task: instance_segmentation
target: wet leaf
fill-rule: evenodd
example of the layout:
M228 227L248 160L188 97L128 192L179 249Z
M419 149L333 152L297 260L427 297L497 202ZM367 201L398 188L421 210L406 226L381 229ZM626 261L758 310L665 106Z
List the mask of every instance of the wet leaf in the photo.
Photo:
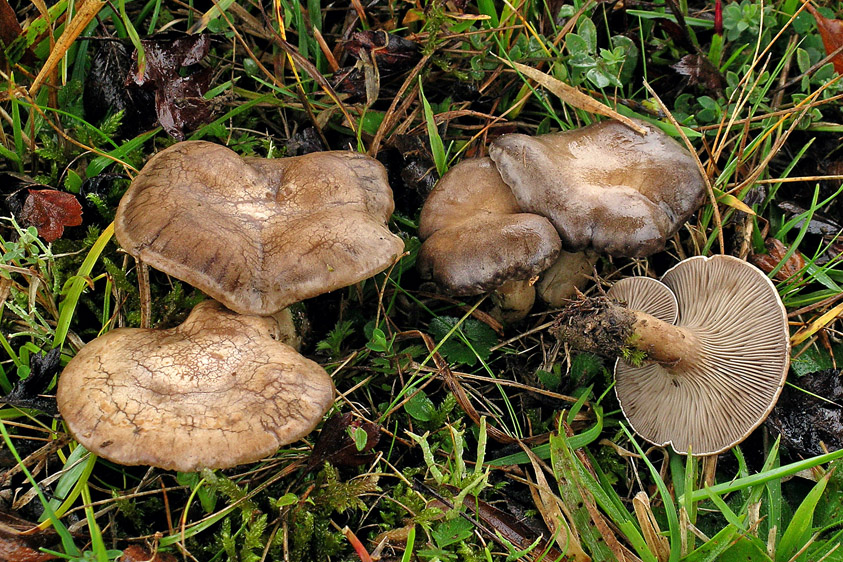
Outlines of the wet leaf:
M482 500L476 498L469 494L464 501L464 505L473 515L472 519L478 519L481 524L479 528L490 538L503 545L505 544L501 537L510 543L518 549L529 549L535 542L535 546L526 560L559 560L562 556L562 552L556 548L547 536L539 536L528 526L509 513L501 510ZM452 493L456 494L460 491L452 486L446 486ZM452 521L461 521L461 519L455 519Z
M812 215L807 227L807 233L828 237L834 237L840 232L843 227L834 220L819 213L815 212ZM806 212L807 210L799 205L791 201L781 201L776 203L776 206L787 213L788 219L792 217ZM792 228L799 230L804 226L804 219L797 222Z
M316 468L327 462L335 466L356 466L370 462L374 457L373 448L377 445L380 436L378 424L358 420L350 413L336 414L326 421L311 454L308 464L309 469ZM358 444L352 436L361 430L366 433L366 443L362 449L358 449Z
M752 254L749 261L766 273L770 273L784 258L789 248L776 238L766 238L765 244L768 254ZM801 253L796 251L788 258L786 262L774 277L780 281L784 281L798 274L805 266L805 261Z
M20 212L20 221L37 228L39 236L48 242L52 242L61 237L66 226L78 226L82 224L82 206L73 194L49 189L37 190L31 188Z
M765 423L774 434L781 434L782 446L794 455L807 457L825 453L823 446L830 451L843 449L843 380L840 369L828 369L800 377L793 382L800 388L785 387L776 405Z
M107 39L93 42L90 69L86 75L83 100L86 118L89 122L98 123L107 117L120 111L124 112L119 132L126 136L132 136L154 125L156 118L154 93L143 89L133 83L126 84L126 78L131 67L131 51L122 41Z
M806 8L815 18L827 55L829 55L841 47L843 47L843 20L826 18L815 9L810 3L806 3ZM839 53L831 59L836 72L843 74L843 53Z
M142 87L154 89L156 110L159 122L168 134L179 140L183 139L185 132L191 131L209 120L211 113L210 103L202 97L209 89L213 68L201 69L182 76L181 69L199 63L209 51L210 40L208 35L163 37L141 41L146 57L146 64L141 75L139 71L137 61L137 52L133 56L133 62L127 81L131 81Z
M464 343L455 331L440 347L439 352L450 361L454 363L460 363L472 366L477 364L478 358L485 361L491 355L491 349L498 341L496 333L488 325L470 317L459 327L468 344ZM460 320L454 317L442 316L433 319L429 326L430 333L440 342L448 334Z
M345 49L359 59L374 58L374 63L382 74L402 72L411 68L420 60L421 54L419 44L382 30L370 30L353 33L349 41L344 45Z
M60 359L60 347L41 354L35 354L30 357L30 372L28 376L19 380L14 386L7 396L1 400L7 404L23 408L34 408L54 416L57 412L55 399L39 396L47 389L53 378L61 370Z

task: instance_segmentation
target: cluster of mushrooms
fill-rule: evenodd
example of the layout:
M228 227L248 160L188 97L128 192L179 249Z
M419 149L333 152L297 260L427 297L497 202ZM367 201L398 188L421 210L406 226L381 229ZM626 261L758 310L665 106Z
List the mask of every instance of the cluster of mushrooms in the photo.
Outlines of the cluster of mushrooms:
M242 158L224 146L198 141L177 143L150 159L121 200L115 219L115 234L122 247L140 261L193 285L214 299L199 303L181 325L173 329L115 329L85 345L63 370L57 390L58 406L72 436L90 451L120 464L142 464L183 471L229 467L256 461L311 432L334 401L332 378L321 367L281 341L290 317L282 312L289 304L364 280L392 265L404 251L404 243L385 226L394 208L384 166L372 158L352 152L324 152L283 159Z
M160 152L148 162L122 199L115 219L115 235L123 248L140 261L196 287L214 299L199 303L181 325L172 329L115 329L89 343L71 360L59 379L58 406L72 436L90 451L120 464L142 464L183 471L229 467L258 460L313 430L332 403L335 391L329 374L289 345L288 305L369 278L399 259L405 244L386 227L394 205L384 169L376 160L353 152L326 152L281 159L242 158L227 148L207 142L182 142ZM691 154L659 129L641 122L645 136L611 120L580 129L535 137L513 134L500 137L490 146L490 157L464 160L441 179L421 210L419 270L454 296L494 293L506 321L521 319L533 305L536 296L557 307L582 286L598 255L642 257L659 251L704 200L704 182ZM556 335L576 342L607 318L620 327L620 345L644 350L649 360L643 367L617 361L617 394L628 421L646 440L699 456L726 450L764 419L781 390L788 365L787 324L783 306L771 282L754 267L734 258L718 256L683 261L661 279L631 278L619 282L609 293L619 304L607 304L587 323L577 322L574 314L556 326Z
M464 160L449 171L435 187L422 209L419 234L425 240L418 259L421 275L431 278L450 294L465 296L494 292L504 322L522 319L533 306L536 292L550 306L560 306L584 284L599 254L621 257L643 257L660 251L703 201L706 187L692 155L658 128L639 122L645 136L618 122L605 121L584 128L532 137L520 134L503 135L491 144L488 158Z
M616 121L605 121L588 127L533 137L517 134L503 135L490 145L490 157L462 161L443 177L427 200L420 216L420 234L425 240L419 255L420 272L453 295L466 296L492 292L497 313L505 322L521 319L533 306L536 294L550 306L561 306L583 286L598 255L641 258L663 250L666 242L702 204L706 186L693 156L661 130L639 121L645 136ZM764 420L779 396L789 365L789 337L785 309L771 281L756 267L728 255L685 260L666 273L662 281L641 277L623 279L608 294L617 302L610 306L597 300L584 301L560 314L553 332L572 347L616 358L616 393L624 413L634 430L649 442L695 456L719 453L738 443ZM636 366L623 359L631 348L645 352L646 362Z

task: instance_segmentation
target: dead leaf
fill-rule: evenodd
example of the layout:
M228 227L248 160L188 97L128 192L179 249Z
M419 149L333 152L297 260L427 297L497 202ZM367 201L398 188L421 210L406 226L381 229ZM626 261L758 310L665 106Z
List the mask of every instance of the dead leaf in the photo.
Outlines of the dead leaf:
M126 78L132 65L132 56L129 44L119 40L105 37L98 41L93 41L91 45L90 67L85 78L83 101L86 119L90 122L97 123L108 116L122 110L124 112L120 128L120 135L131 137L156 125L155 96L153 92L141 88L134 83L126 84Z
M718 91L722 90L723 82L723 78L719 71L711 62L707 57L699 54L688 54L681 58L679 62L671 66L677 73L687 77L689 85L701 85L708 90L714 91Z
M666 562L670 557L670 545L668 540L662 535L657 521L651 509L649 498L645 492L641 491L633 498L633 507L643 533L646 542L651 552L655 553L660 562Z
M57 414L57 406L54 398L45 398L40 395L47 389L53 378L61 369L60 359L61 355L59 347L44 353L30 355L30 372L28 376L19 380L8 394L0 400L7 404L22 408L35 408L51 415Z
M37 227L38 235L48 242L52 242L61 237L66 226L78 226L82 224L82 206L73 194L49 189L40 190L30 189L20 214L20 218L24 223Z
M137 53L133 55L133 64L127 79L142 87L154 89L158 121L167 133L179 140L183 139L185 132L191 131L209 120L211 113L210 103L202 97L209 89L213 68L204 68L183 76L179 73L181 69L199 63L208 53L210 46L209 35L162 37L140 41L147 59L142 74L138 68Z
M326 461L336 466L356 466L370 462L374 457L373 448L377 445L380 435L379 431L380 427L376 424L355 419L351 413L336 414L326 421L308 461L308 467L311 469L322 466ZM367 437L366 445L362 450L358 450L355 442L348 429L355 430L361 427Z
M793 382L798 388L786 386L765 424L773 434L780 434L782 446L793 456L806 457L819 455L831 451L843 449L843 379L841 371L836 369L828 369L801 376Z
M545 522L551 530L558 546L564 552L576 562L588 562L592 559L582 550L578 531L575 526L571 525L571 513L565 513L566 507L560 498L553 493L544 474L544 470L535 454L527 447L522 445L523 450L529 455L536 477L536 485L530 488L536 505Z
M751 254L748 260L766 273L770 273L784 259L788 249L782 242L774 238L766 238L765 244L768 254ZM784 281L798 274L805 266L805 260L800 252L795 251L776 274L774 278L780 281Z
M177 562L177 558L170 554L164 553L152 552L147 548L137 545L132 545L124 549L123 553L118 559L119 562Z
M806 8L815 18L827 55L829 55L843 46L843 20L826 18L821 14L808 2ZM837 53L831 60L837 73L843 74L843 53Z
M409 70L421 59L421 50L418 44L414 42L382 30L370 30L353 33L349 41L345 43L344 48L358 58L362 59L364 54L374 58L374 62L383 75Z
M52 530L42 531L37 529L36 525L7 513L0 513L0 562L45 562L59 557L54 555L40 551L39 548L57 548L59 541L57 534Z
M545 73L525 65L500 59L502 61L547 89L566 103L572 106L585 111L610 117L622 123L642 135L646 135L647 131L631 119L624 116L577 89Z

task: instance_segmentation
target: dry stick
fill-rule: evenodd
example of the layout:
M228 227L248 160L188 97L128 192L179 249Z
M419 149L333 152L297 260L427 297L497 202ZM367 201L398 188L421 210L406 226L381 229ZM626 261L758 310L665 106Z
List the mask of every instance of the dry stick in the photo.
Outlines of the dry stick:
M415 83L416 78L431 57L432 53L428 53L420 60L410 72L402 85L398 91L385 114L384 118L381 123L369 148L368 155L374 157L377 155L382 141L391 127L396 116L396 109L402 97L409 87ZM411 95L408 99L412 99Z
M797 16L805 9L804 3L790 18L776 35L772 38L770 42L760 54L758 54L758 43L756 46L756 54L750 67L738 83L739 87L743 85L748 79L758 62L772 47L778 39L788 28ZM714 144L716 147L721 134L724 133L723 128L725 122L722 121L717 127L718 132L715 138ZM735 122L738 111L734 111L730 117L729 122L729 126L725 129L729 131ZM718 160L722 152L722 148L716 148L712 160L712 164ZM759 32L759 43L762 34ZM738 91L736 87L735 93ZM729 101L731 103L731 96Z
M822 91L839 81L843 76L839 75L834 78L810 94L801 102L794 107L792 113L799 109L799 115L796 116L787 131L776 140L772 148L762 162L758 165L750 176L733 189L733 191L739 191L755 182L761 173L782 147L809 109L808 104L822 93ZM760 140L762 141L781 125L785 121L786 115L777 120L779 121L765 133ZM762 143L760 142L755 145L759 147Z
M710 179L692 144L670 111L645 79L644 86L656 101L671 123L680 134L686 147L693 156L702 177L705 183L708 197L713 209L718 238L722 254L726 254L725 243L722 228L722 221L718 205Z
M151 328L151 299L149 273L148 265L139 258L136 258L138 281L141 319L140 320L140 327L146 329Z
M789 81L776 87L769 92L779 94L784 90L802 80L802 78L811 74L829 62L843 52L843 44L817 63L813 65L804 72L798 75ZM795 41L796 36L792 37Z
M52 49L50 54L29 89L29 95L34 97L43 82L53 71L76 39L106 3L100 0L87 0L78 8L75 19L67 23L65 30Z
M776 117L782 115L787 115L793 113L793 106L775 111L741 119L737 119L732 122L733 125L762 121L771 117ZM808 104L808 109L828 104L843 99L843 94L838 94L819 101L815 101ZM710 125L700 126L696 128L697 131L702 132L718 129L721 125Z

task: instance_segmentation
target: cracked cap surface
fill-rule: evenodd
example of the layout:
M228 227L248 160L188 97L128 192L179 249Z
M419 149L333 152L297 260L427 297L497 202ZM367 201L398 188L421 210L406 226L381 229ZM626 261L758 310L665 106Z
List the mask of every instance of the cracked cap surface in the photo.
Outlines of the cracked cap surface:
M188 472L209 468L226 468L258 460L274 452L281 446L304 437L316 426L333 401L333 382L323 368L275 339L275 322L270 318L240 315L225 309L218 303L207 299L195 307L184 323L174 329L158 330L127 328L115 329L87 344L66 366L58 381L57 398L59 409L73 437L92 452L117 463L128 465L147 465Z
M379 162L364 155L346 151L325 152L280 159L243 158L224 146L202 141L187 141L171 146L150 159L121 200L115 219L115 234L123 249L151 266L188 283L239 313L269 315L295 302L356 283L385 269L403 252L404 243L385 226L394 206L384 167Z

